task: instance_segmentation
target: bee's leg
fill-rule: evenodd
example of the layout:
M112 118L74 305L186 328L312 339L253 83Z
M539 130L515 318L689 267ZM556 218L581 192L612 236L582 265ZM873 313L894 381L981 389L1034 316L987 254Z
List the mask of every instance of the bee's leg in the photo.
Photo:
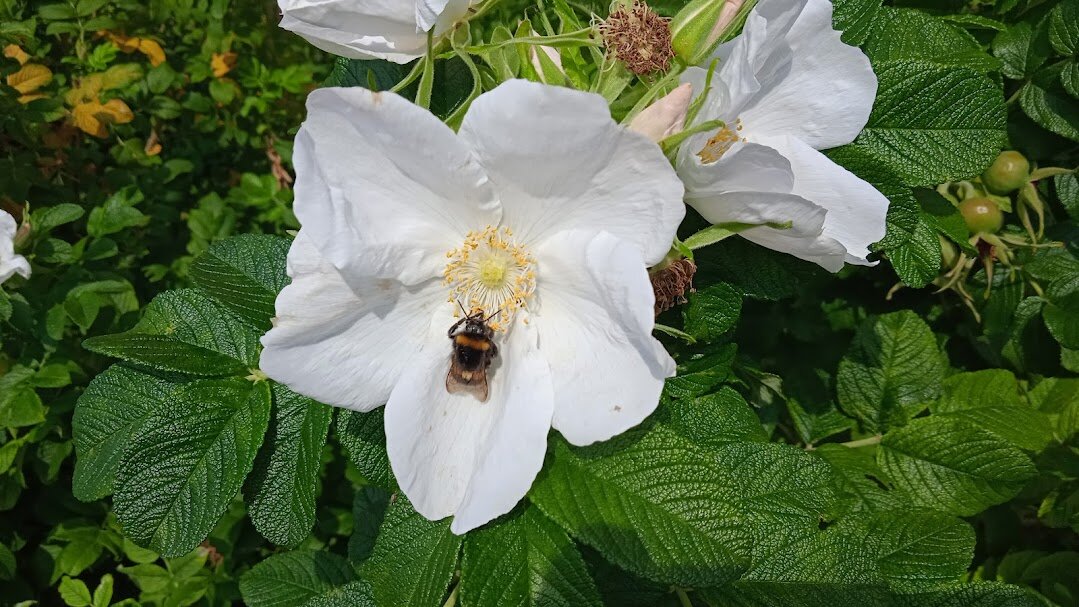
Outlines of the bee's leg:
M491 359L498 356L498 346L492 341L490 341L491 347L489 351L488 364L490 364Z
M452 338L455 330L463 323L467 320L467 316L466 318L462 318L455 322L449 329L447 333L448 337Z

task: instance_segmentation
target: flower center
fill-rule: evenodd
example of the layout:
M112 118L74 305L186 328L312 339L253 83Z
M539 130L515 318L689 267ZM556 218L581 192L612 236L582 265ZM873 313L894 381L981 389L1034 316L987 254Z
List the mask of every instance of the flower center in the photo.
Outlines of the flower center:
M519 309L525 309L536 287L535 260L524 248L513 241L511 229L505 227L499 228L488 226L480 231L472 231L467 234L462 246L447 253L448 262L444 271L444 282L450 289L449 302L458 302L471 313L482 311L493 319L488 323L495 331L506 331ZM454 315L460 317L459 308Z
M716 162L721 159L726 152L737 143L748 141L740 135L744 127L741 119L736 119L734 130L728 124L722 128L711 138L707 141L705 145L697 154L703 163L707 164Z

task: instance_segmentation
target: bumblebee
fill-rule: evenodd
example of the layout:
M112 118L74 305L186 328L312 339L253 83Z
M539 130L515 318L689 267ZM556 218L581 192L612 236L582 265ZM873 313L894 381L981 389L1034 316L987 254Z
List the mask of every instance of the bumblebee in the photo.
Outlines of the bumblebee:
M446 379L446 388L449 393L470 392L481 402L486 402L489 392L487 377L487 369L498 354L498 348L493 339L494 331L486 322L495 315L485 317L482 310L470 314L466 312L464 317L453 324L447 333L453 344L449 369Z

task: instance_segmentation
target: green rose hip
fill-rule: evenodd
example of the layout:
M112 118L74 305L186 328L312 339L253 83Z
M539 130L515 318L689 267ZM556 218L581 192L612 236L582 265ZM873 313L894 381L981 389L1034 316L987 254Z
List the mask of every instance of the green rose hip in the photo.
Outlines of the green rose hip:
M976 234L985 233L996 233L1003 227L1003 213L995 202L987 198L969 198L959 204L959 210L971 232Z
M987 189L994 194L1005 195L1018 189L1028 182L1030 175L1030 165L1028 161L1021 153L1014 151L1005 151L1000 153L993 163L982 175L982 180Z

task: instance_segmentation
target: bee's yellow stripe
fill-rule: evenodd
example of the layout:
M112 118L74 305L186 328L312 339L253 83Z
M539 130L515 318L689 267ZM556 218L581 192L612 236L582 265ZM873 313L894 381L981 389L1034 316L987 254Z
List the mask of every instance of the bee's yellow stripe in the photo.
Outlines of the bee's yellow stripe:
M484 351L490 350L491 345L490 341L485 339L479 339L466 335L458 335L454 338L456 344Z

